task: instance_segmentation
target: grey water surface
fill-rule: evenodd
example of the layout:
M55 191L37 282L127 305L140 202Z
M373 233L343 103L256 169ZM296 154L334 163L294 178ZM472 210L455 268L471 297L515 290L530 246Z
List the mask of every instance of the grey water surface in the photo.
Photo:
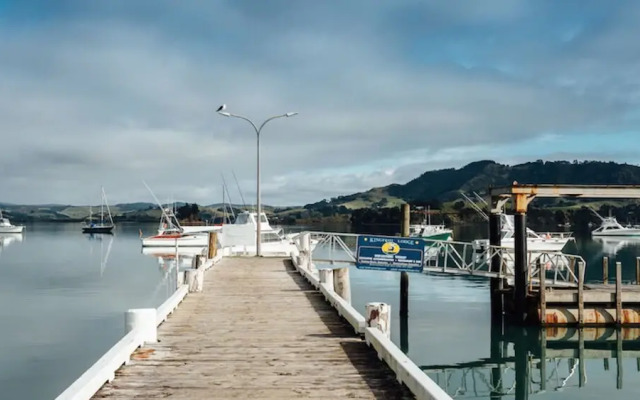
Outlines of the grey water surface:
M159 262L158 258L141 254L138 226L118 225L112 235L95 235L83 234L79 224L29 224L22 235L0 234L0 398L28 400L53 399L74 381L124 335L124 314L127 309L157 307L175 290L175 279L166 273L167 265Z
M118 225L113 235L83 235L78 224L32 224L23 235L1 235L0 256L0 397L8 399L53 399L77 378L124 335L124 312L130 308L158 307L173 292L175 285L171 259L141 254L138 225ZM501 398L582 399L640 399L640 347L638 330L592 330L558 329L546 331L492 325L490 317L489 282L482 278L410 274L409 319L401 322L398 316L400 273L362 270L351 267L352 305L362 314L367 302L386 302L392 306L392 339L419 366L454 398L495 399ZM623 280L632 280L635 273L635 257L640 256L640 241L631 239L603 242L580 236L566 251L582 255L587 262L587 279L596 281L602 278L601 259L607 255L612 266L618 261L623 262ZM482 236L485 228L472 226L459 226L454 233L456 240L469 240ZM579 334L585 339L585 355L581 366L577 352ZM332 231L349 231L350 227L331 227ZM623 348L621 359L616 358L618 344ZM147 233L156 228L154 224L143 228Z

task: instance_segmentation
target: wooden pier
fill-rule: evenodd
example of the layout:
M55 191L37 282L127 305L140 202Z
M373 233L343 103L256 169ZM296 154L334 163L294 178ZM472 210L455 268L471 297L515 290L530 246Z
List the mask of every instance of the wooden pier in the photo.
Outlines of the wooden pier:
M334 399L348 398L369 399L410 399L414 397L408 389L397 382L395 375L355 331L296 270L286 258L226 258L207 272L203 292L189 295L175 312L158 330L159 342L139 349L132 355L130 363L119 369L113 382L104 385L93 398L126 399L134 398L209 399L248 398L264 399L311 398Z

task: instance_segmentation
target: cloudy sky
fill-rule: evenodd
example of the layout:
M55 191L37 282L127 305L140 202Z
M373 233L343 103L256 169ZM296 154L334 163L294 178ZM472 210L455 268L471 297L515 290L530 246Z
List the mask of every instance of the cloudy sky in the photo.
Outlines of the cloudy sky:
M0 202L86 204L99 202L100 186L104 186L110 202L154 201L142 182L146 181L159 198L208 204L222 200L222 175L226 179L233 202L240 202L235 176L247 202L255 201L256 135L248 122L215 114L216 107L225 102L228 110L259 123L272 116L295 111L300 115L270 121L261 132L262 200L269 205L298 205L394 183L404 183L427 170L460 166L484 158L510 164L539 159L598 159L639 164L638 125L640 117L640 2L509 0L482 1L261 0L153 1L132 0L61 1L0 0Z

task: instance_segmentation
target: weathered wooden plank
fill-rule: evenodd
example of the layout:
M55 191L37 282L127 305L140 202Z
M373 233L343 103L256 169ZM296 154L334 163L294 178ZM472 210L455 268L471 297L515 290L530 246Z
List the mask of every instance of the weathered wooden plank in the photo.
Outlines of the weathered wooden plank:
M139 350L132 358L131 363L118 371L113 382L105 385L94 397L113 399L137 398L208 399L230 398L263 399L311 398L397 399L413 398L410 392L396 381L395 376L359 336L354 336L352 327L344 322L316 291L283 259L257 258L227 258L206 273L203 293L191 293L160 328L158 334L160 342Z

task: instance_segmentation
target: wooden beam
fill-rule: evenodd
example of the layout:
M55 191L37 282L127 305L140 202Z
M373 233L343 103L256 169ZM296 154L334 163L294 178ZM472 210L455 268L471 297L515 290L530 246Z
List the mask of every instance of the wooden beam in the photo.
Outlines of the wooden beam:
M490 195L493 197L509 197L513 195L531 195L541 197L575 197L598 198L640 198L640 185L554 185L542 184L538 185L518 184L509 186L490 188Z

